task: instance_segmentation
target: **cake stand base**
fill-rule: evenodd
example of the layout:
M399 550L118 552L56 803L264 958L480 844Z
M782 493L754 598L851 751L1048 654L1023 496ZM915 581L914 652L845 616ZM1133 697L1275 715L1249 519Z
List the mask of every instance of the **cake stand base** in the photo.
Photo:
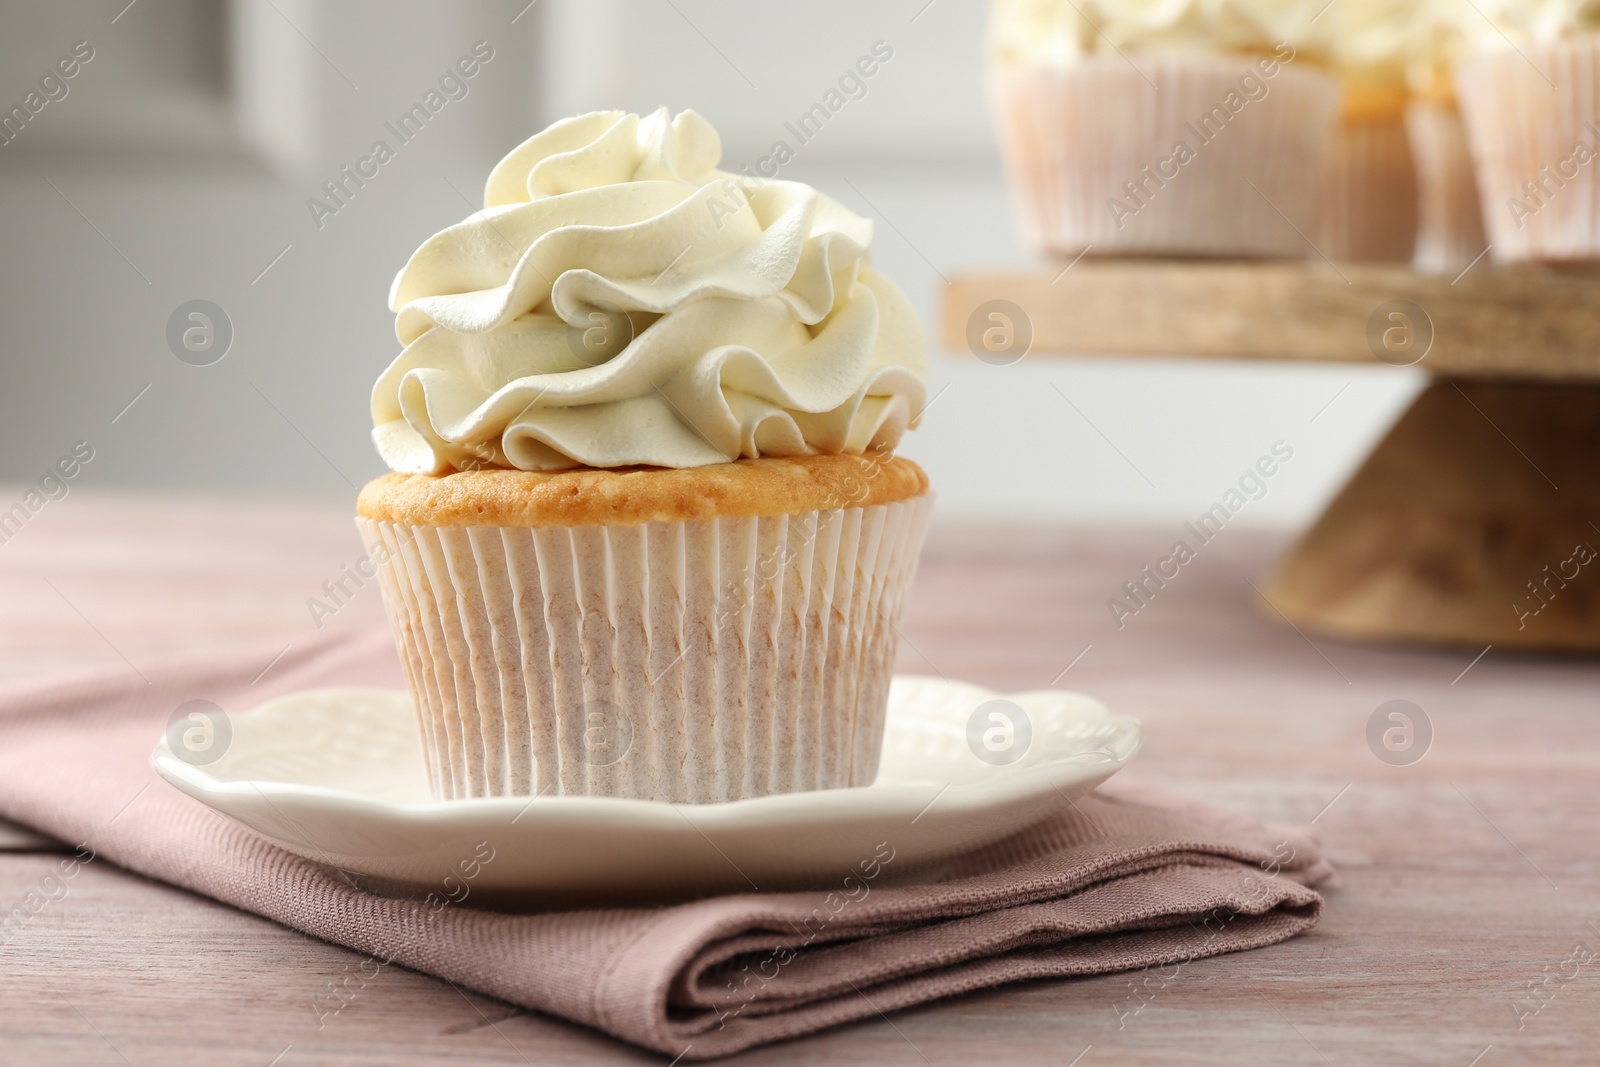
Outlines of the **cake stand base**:
M1471 381L1445 378L1431 382L1285 559L1265 592L1268 613L1280 612L1304 630L1353 639L1581 652L1600 650L1600 385L1579 382Z

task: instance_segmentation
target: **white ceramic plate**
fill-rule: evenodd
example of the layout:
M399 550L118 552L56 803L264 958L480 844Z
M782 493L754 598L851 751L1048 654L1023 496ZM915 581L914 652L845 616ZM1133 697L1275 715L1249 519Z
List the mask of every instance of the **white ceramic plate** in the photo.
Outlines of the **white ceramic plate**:
M1082 695L1057 691L1026 692L979 711L998 695L973 685L916 677L893 679L880 774L871 787L782 794L719 804L681 805L613 798L511 797L434 801L430 793L409 697L401 691L350 688L309 691L278 698L230 721L231 737L221 757L201 766L176 756L164 735L151 758L166 781L299 855L359 877L371 888L514 906L672 899L717 893L831 885L853 873L885 864L897 879L1031 826L1107 778L1136 754L1143 738L1140 724Z

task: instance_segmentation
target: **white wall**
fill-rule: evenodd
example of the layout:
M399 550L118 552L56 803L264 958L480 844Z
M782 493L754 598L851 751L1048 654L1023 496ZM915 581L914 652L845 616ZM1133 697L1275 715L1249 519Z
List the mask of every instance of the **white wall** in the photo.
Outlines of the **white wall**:
M85 69L72 95L0 154L0 240L8 281L0 296L7 336L0 359L0 480L30 479L79 437L97 442L85 483L301 490L343 494L380 469L366 436L369 383L397 349L384 300L390 276L427 234L466 215L494 158L547 120L585 108L695 107L720 128L729 166L755 160L877 40L895 52L782 173L817 185L863 213L880 216L874 260L912 296L932 329L942 277L970 268L1029 262L1012 229L981 86L981 5L971 0L785 5L712 0L542 0L518 17L525 0L452 4L241 0L224 37L277 34L272 50L235 52L227 109L250 120L228 151L105 152L75 130L157 91L132 55L186 10L180 0L143 0L112 25L116 8L64 7L49 17L0 14L0 102L16 97L73 41L87 36L107 63ZM1006 368L936 348L931 369L934 404L904 450L931 470L946 514L1184 519L1214 500L1277 439L1291 443L1296 455L1248 517L1295 521L1314 510L1416 387L1415 373L1385 369L1030 358ZM348 207L317 230L304 202L477 39L492 41L497 59ZM236 324L235 350L213 367L183 365L165 347L164 324L176 305L199 296L221 304ZM114 425L109 420L147 383L152 389ZM264 276L252 281L286 244L290 250Z
M730 169L759 158L778 137L796 141L783 127L820 100L876 44L891 56L864 82L864 95L849 102L799 154L805 163L919 161L935 164L992 160L988 110L981 91L978 47L984 16L983 5L972 0L948 0L875 3L822 0L800 4L743 3L732 0L582 0L544 0L553 47L542 83L547 110L554 116L611 106L637 110L692 107L704 113L720 131Z

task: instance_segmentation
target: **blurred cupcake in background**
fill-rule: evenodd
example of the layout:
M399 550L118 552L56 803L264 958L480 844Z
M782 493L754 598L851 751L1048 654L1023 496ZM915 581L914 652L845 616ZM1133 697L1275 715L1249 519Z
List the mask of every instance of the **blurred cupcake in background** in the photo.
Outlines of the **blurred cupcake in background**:
M1319 253L1338 261L1409 262L1413 257L1418 227L1418 187L1406 117L1408 40L1419 16L1416 0L1336 0L1314 17L1314 33L1337 70L1341 84L1341 105L1327 163L1314 242Z
M1309 232L1318 204L1324 159L1338 106L1338 85L1306 48L1314 5L1252 0L993 0L989 35L990 87L1022 232L1029 245L1049 253L1297 257L1307 253L1302 231Z
M1595 0L1478 0L1482 13L1472 44L1474 53L1456 66L1456 85L1495 259L1503 262L1600 259L1600 3Z
M1410 36L1407 82L1411 93L1405 117L1417 179L1418 213L1414 262L1419 271L1454 272L1463 269L1481 255L1487 244L1477 183L1456 98L1452 70L1477 28L1466 24L1469 20L1481 23L1483 18L1463 0L1428 0L1418 8L1418 22Z

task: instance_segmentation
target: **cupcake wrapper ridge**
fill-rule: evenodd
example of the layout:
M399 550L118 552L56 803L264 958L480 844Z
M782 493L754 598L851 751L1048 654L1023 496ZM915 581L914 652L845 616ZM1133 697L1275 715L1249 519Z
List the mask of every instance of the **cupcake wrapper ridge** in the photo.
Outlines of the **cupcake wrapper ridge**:
M1329 152L1312 256L1322 255L1339 262L1412 262L1415 253L1418 227L1419 193L1410 140L1403 113L1392 117L1360 119L1338 123Z
M356 520L374 561L417 713L434 794L441 798L514 795L610 796L692 803L719 802L772 793L870 784L876 774L898 625L932 505L931 493L903 502L772 517L729 518L636 526L526 527L439 527Z
M1283 65L1268 79L1245 57L1189 57L1140 55L1137 70L1118 59L1098 59L1067 67L1001 68L991 71L990 86L1022 236L1032 247L1054 254L1143 254L1303 257L1317 208L1326 148L1338 108L1338 83L1324 72ZM1253 98L1242 93L1241 79L1253 75L1266 92Z
M1414 263L1420 271L1451 274L1467 266L1483 252L1487 244L1478 189L1460 115L1454 105L1416 99L1407 106L1406 121L1417 176L1418 198L1418 224Z
M1495 260L1499 262L1585 260L1600 258L1600 33L1591 33L1560 42L1526 49L1526 56L1514 52L1486 54L1464 62L1457 70L1458 97L1481 193L1482 209Z

